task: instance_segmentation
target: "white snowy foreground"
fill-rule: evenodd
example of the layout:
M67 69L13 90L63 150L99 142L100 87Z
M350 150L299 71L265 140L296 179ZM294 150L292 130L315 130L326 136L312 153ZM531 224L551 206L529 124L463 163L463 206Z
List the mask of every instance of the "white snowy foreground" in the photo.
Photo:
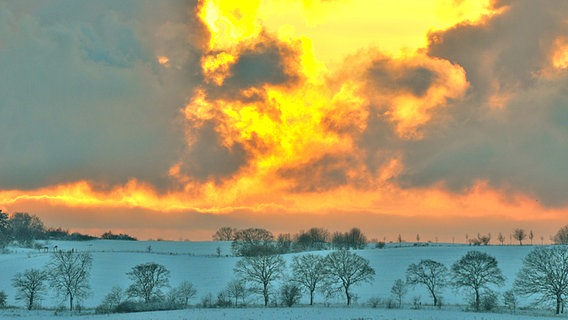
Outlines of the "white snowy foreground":
M248 308L240 309L204 309L194 308L178 311L104 315L93 315L93 309L100 304L106 294L116 285L125 290L131 282L126 274L137 264L152 262L162 264L170 270L170 283L173 287L185 280L190 281L197 290L197 296L189 303L196 306L209 293L215 298L234 277L233 268L240 258L231 256L230 242L162 242L93 240L84 242L53 241L47 244L51 250L56 246L61 250L89 251L93 256L93 264L91 272L91 294L81 304L86 310L83 315L57 314L53 311L28 311L20 309L0 310L0 319L80 319L84 320L107 319L212 319L267 319L271 320L290 319L387 319L391 320L408 319L464 319L468 320L533 319L554 319L552 305L541 305L535 316L467 312L461 311L467 303L467 295L448 287L442 291L443 310L430 310L426 307L420 310L410 309L414 297L420 297L421 305L426 306L432 303L428 292L422 287L411 288L404 298L405 309L371 309L367 303L371 298L389 299L393 282L397 279L405 279L406 268L412 263L417 263L422 259L432 259L443 263L449 268L453 263L470 250L480 250L496 257L506 279L505 287L495 288L500 298L503 292L510 289L526 255L532 250L532 246L498 246L472 247L464 245L440 245L397 247L393 246L382 249L357 250L358 254L368 259L377 273L373 282L354 287L355 299L352 308L343 307L344 297L340 295L326 302L322 295L316 295L315 301L318 306L307 307L308 298L305 294L300 305L292 308L260 308L254 306L261 304L260 296L251 295L247 300ZM51 253L12 247L7 254L0 254L0 290L8 294L8 305L23 308L22 302L15 300L16 291L11 285L11 280L15 273L31 268L41 268L48 263ZM54 309L67 304L50 291L40 304L44 307ZM532 299L520 298L519 307L534 306ZM302 253L283 255L288 265L294 256ZM333 307L323 307L324 302L330 303ZM328 251L318 251L317 254L326 255ZM274 284L275 291L282 282L278 282ZM217 256L217 248L222 252Z
M246 320L250 319L275 320L310 320L314 319L337 320L522 320L537 319L541 320L554 319L559 319L559 317L533 316L486 313L471 313L459 311L435 310L411 310L377 309L357 307L355 308L300 307L296 308L257 308L235 309L191 309L179 311L171 311L102 315L64 315L46 311L40 311L6 310L0 311L0 319L45 320L63 319L68 320L170 320Z

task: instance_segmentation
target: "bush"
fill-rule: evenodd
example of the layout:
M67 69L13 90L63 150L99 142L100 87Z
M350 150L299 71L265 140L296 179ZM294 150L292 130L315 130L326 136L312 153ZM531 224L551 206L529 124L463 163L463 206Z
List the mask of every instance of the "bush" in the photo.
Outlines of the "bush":
M122 240L137 241L137 239L126 234L114 234L110 231L108 231L101 235L101 239L110 240Z
M298 303L301 298L301 290L297 285L293 284L285 284L281 289L280 293L280 297L283 304L289 307L292 307L293 305Z
M4 291L0 291L0 308L5 308L7 305L7 295Z
M421 301L421 297L420 296L417 296L413 297L413 309L417 309L415 310L421 309L422 305Z
M169 302L164 301L160 302L149 302L151 303L141 302L126 301L119 304L114 310L114 312L119 313L147 312L155 311L159 311L178 310L183 309L183 305L177 304L173 304Z
M482 308L486 311L491 311L495 309L498 305L498 297L496 293L492 291L488 291L482 298Z
M114 312L119 305L121 304L123 295L123 291L120 287L116 286L111 289L111 290L105 297L102 303L96 309L96 313L101 314Z
M504 306L512 313L515 313L517 305L517 299L515 295L513 290L509 290L505 292L504 291L503 298L504 302Z
M374 297L369 299L368 304L371 308L378 308L381 303L381 299L377 297Z
M227 296L225 292L220 292L217 296L216 306L222 308L227 308L232 306L232 302Z
M212 308L215 306L213 302L213 295L210 293L209 293L201 298L200 306L203 308Z
M498 297L496 293L490 290L487 291L481 294L480 299L480 303L479 310L487 311L491 311L497 308L498 304ZM476 304L475 297L472 296L469 302L471 307L475 309L476 311Z
M375 243L375 248L378 249L383 249L385 246L386 245L385 242L381 241Z
M397 303L394 299L388 298L385 302L385 307L388 309L394 309L399 307L398 302Z

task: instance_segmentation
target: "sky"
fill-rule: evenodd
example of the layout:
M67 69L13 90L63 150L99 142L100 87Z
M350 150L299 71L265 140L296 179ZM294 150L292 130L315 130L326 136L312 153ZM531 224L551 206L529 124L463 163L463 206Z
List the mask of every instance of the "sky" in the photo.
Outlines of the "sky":
M408 242L415 239L464 242L467 236L486 233L510 235L514 228L530 229L544 243L568 220L568 23L567 1L437 0L376 1L372 0L252 0L248 1L188 0L44 0L0 1L0 209L8 213L27 212L38 215L48 225L97 235L109 229L143 238L206 240L221 226L266 228L276 233L294 232L316 226L342 232L357 226L370 238L395 240L400 233Z

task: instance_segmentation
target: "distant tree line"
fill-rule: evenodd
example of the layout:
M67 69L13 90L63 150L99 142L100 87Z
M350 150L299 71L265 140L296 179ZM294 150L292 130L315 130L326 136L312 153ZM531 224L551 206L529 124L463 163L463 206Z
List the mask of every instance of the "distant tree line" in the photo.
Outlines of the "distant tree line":
M103 233L100 238L102 239L109 240L121 240L136 241L138 240L134 237L130 236L129 235L120 233L121 234L113 234L112 231L108 231L108 232Z
M240 230L229 227L222 227L217 230L213 236L213 240L218 241L232 241L232 250L234 255L241 256L249 256L273 254L281 254L293 252L313 251L335 249L364 249L367 245L368 241L365 235L357 228L353 228L349 231L344 233L336 232L332 234L327 230L323 228L312 228L306 231L301 231L293 235L289 234L279 234L276 238L271 231L260 228L249 228Z
M21 246L30 248L34 246L35 241L40 240L55 240L82 241L98 239L98 237L83 234L76 232L71 233L67 230L63 229L59 227L55 228L52 227L46 228L43 222L38 216L27 213L17 212L10 215L0 210L0 248L4 248L11 243L14 242ZM137 239L126 234L113 234L110 230L101 235L100 239L115 240L135 240Z

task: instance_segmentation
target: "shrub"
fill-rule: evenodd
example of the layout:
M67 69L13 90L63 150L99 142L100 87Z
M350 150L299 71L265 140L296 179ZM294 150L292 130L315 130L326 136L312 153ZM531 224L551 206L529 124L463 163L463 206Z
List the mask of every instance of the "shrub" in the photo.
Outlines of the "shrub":
M281 289L280 293L280 297L283 304L289 307L292 307L293 305L298 303L301 297L301 288L294 284L285 284Z
M421 309L422 304L421 302L421 298L420 296L417 296L413 297L413 309L417 309L415 310Z
M0 291L0 308L5 308L7 304L7 295L4 291Z
M111 290L105 297L102 303L96 309L96 313L110 313L115 311L117 307L121 304L123 296L123 291L120 287L116 286L111 289Z
M512 313L516 313L515 312L517 305L517 299L515 295L513 290L509 290L503 293L504 306Z
M146 312L157 311L161 311L176 310L183 309L183 305L177 304L173 304L166 301L156 302L149 302L151 303L142 302L126 301L119 304L114 310L114 312L121 313Z
M377 297L373 297L369 299L368 304L371 308L377 308L381 303L381 299Z
M208 293L208 294L202 297L201 300L200 306L203 308L212 308L215 306L213 302L213 295L210 293Z
M216 306L222 308L227 308L232 306L232 302L225 292L220 292L217 296Z
M481 301L483 310L487 311L491 311L495 309L497 307L498 303L497 295L495 293L491 292L483 296Z

